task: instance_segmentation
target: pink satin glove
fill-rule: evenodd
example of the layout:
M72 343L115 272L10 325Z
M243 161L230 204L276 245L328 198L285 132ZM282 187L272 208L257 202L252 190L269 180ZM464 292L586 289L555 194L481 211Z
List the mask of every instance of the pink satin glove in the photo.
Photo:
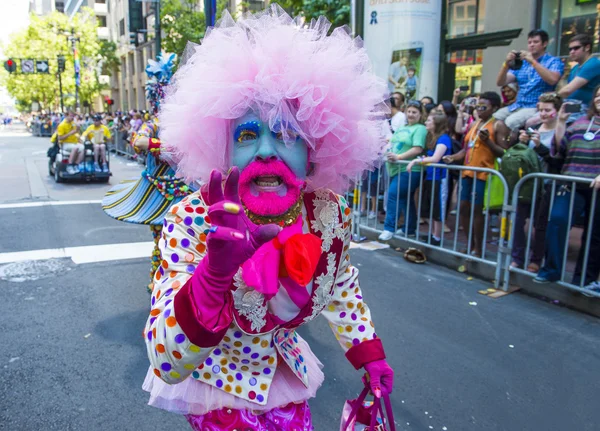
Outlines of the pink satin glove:
M257 225L251 222L243 210L238 193L239 171L235 166L230 172L222 189L222 177L220 172L213 169L208 186L208 202L209 206L208 213L212 224L207 237L207 254L205 258L207 267L210 272L232 278L237 271L240 265L250 258L260 246L271 240L280 232L281 228L276 225Z
M370 362L365 364L364 368L369 375L369 383L371 390L376 397L380 398L382 394L388 395L392 393L394 381L394 372L385 359Z
M241 265L252 256L259 247L274 238L281 229L275 225L258 226L251 222L245 214L241 205L238 194L239 172L237 168L233 168L227 178L223 190L221 173L217 171L212 171L207 190L203 190L206 202L209 206L208 212L211 222L211 227L207 236L207 253L196 268L187 288L195 308L191 312L202 326L218 336L214 337L205 334L206 343L198 345L210 345L218 342L232 319L229 309L227 293L231 286L233 277Z

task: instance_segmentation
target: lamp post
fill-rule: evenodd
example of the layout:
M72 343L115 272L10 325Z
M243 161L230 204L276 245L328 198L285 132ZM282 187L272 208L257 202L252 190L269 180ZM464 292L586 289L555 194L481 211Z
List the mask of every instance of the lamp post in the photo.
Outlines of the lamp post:
M160 0L155 0L154 6L155 18L155 38L156 58L161 52L161 33L160 10Z
M79 52L78 54L76 43L80 39L75 37L75 30L71 28L71 33L69 37L73 54L74 64L75 86L75 108L76 112L79 112L79 98L80 76L80 67Z
M61 112L64 113L63 91L62 88L62 80L61 76L65 66L65 60L64 56L60 55L57 58L57 73L59 84L60 100Z

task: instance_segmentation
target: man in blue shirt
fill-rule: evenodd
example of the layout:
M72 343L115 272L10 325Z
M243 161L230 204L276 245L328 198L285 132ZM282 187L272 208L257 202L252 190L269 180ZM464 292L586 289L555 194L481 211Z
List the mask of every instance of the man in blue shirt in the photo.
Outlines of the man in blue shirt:
M597 57L592 57L592 48L593 40L588 34L578 34L570 39L569 44L569 50L570 60L578 63L572 69L569 76L568 84L559 91L559 95L565 99L567 103L572 100L581 102L581 112L578 116L587 112L588 107L593 97L593 91L600 83L600 61Z
M528 119L535 115L537 103L540 95L544 93L554 91L564 71L564 66L560 59L549 55L546 51L549 39L548 33L543 30L533 30L528 35L528 50L519 52L523 64L518 70L510 70L509 64L513 63L516 57L516 52L511 51L508 55L499 72L497 79L497 85L501 87L509 83L516 82L520 85L516 102L497 111L493 116L498 120L505 123L510 130L518 130L523 127Z

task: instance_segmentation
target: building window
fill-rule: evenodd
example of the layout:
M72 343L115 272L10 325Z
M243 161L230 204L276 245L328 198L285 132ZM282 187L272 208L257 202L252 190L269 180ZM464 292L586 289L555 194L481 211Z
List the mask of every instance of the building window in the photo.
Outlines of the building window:
M470 19L475 19L476 13L476 6L474 5L471 5L467 6L467 18Z
M125 86L125 82L127 75L127 69L126 58L127 57L123 56L121 58L121 81Z
M136 72L135 71L135 66L134 57L133 53L130 53L128 57L128 63L130 67L130 76L134 76Z
M120 36L124 36L125 34L125 23L124 19L121 19L119 23L119 34Z
M484 28L485 0L447 0L447 11L448 33L448 37L452 37L463 36L483 32Z
M107 17L105 16L96 16L96 18L98 22L98 26L101 27L107 27Z
M106 3L106 0L95 0L95 3L104 4Z

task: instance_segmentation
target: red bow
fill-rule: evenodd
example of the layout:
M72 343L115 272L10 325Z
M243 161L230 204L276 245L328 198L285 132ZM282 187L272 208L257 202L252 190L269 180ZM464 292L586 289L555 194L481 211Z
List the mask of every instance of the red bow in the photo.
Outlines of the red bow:
M276 238L260 247L253 256L242 265L242 277L246 285L265 295L267 300L276 295L279 288L279 278L288 277L303 288L312 280L321 255L321 239L310 233L304 234L295 232L301 232L302 226L301 218L298 223L282 230Z

